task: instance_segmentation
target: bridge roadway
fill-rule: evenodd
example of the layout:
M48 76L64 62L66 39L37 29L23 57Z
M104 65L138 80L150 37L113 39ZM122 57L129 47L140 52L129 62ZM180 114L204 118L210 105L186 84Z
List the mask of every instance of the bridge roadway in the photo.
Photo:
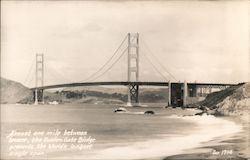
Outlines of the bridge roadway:
M131 85L148 86L168 86L169 82L133 82L122 81L118 81L116 82L90 82L72 83L62 84L50 85L38 87L30 88L32 90L38 89L39 90L51 89L67 87L87 86L91 86L106 85L121 85L126 86ZM208 87L212 87L217 88L215 87L230 86L234 86L239 84L233 84L215 83L197 83L193 82L195 83L187 83L187 85L192 85L204 87L206 86ZM173 84L183 84L183 82L171 82L171 86Z

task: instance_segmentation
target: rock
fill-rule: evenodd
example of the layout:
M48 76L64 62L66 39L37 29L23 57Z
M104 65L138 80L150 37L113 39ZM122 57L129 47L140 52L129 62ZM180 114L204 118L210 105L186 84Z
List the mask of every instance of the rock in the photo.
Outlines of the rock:
M51 101L53 102L47 102L51 105L55 105L60 104L56 101Z
M115 114L117 112L127 112L127 110L125 108L121 107L119 108L114 110Z
M145 111L144 114L155 114L155 112L153 111Z
M200 112L195 114L196 115L200 115L200 116L204 114L206 112Z
M217 114L217 112L214 108L213 110L208 110L207 113L209 115L213 115Z

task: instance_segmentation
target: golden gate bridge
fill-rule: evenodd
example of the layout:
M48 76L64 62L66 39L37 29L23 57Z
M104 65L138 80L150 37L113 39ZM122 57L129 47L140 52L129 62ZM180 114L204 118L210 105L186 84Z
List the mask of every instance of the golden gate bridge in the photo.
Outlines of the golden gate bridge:
M29 89L33 90L34 104L44 103L44 90L48 89L63 88L67 87L90 86L117 86L119 85L127 87L127 105L130 106L136 105L140 102L139 99L139 91L140 86L155 86L168 87L168 105L179 105L186 106L188 97L197 97L198 93L207 92L211 93L211 88L217 88L224 89L230 86L234 86L238 84L222 83L210 83L182 82L178 81L154 55L147 45L144 43L147 49L149 54L143 53L143 54L139 43L144 42L139 39L139 33L128 33L110 58L95 72L88 77L83 80L79 82L68 83L48 85L44 85L44 54L36 54L35 69L35 87ZM123 56L127 56L127 79L124 81L95 81L104 75L114 67L114 66ZM165 81L141 81L140 78L140 59L140 55L144 56L153 68ZM149 56L149 55L153 56L157 61L157 62L168 76L167 78L157 67L153 62ZM121 53L119 55L119 50L123 49ZM178 101L182 101L181 102L177 104Z

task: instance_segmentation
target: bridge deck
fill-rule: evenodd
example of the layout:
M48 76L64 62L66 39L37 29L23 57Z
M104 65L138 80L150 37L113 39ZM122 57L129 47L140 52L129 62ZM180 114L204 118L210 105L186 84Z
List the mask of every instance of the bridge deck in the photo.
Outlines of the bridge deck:
M119 82L91 82L73 83L62 84L50 85L44 86L31 88L31 90L40 89L49 89L60 88L69 87L86 86L90 86L107 85L121 85L125 86L135 84L133 85L148 86L168 86L168 82L133 82L121 81ZM237 84L231 84L213 83L187 83L188 85L205 86L209 86L213 87L220 86L230 86L239 85ZM184 82L182 82L171 82L171 84L180 84Z

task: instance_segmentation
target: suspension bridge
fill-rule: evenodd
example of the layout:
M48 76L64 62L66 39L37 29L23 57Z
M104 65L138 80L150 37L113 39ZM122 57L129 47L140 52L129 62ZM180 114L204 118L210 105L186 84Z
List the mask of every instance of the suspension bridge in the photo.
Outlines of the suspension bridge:
M205 92L211 93L212 88L224 89L230 86L236 85L238 84L214 83L210 83L182 82L178 81L161 63L154 55L147 45L148 55L144 51L142 54L142 49L140 45L141 41L138 33L128 33L117 49L104 65L98 70L85 79L80 82L58 84L48 85L44 85L44 54L36 54L35 69L35 87L29 89L33 90L34 104L44 103L44 90L69 87L88 86L127 86L127 105L132 106L137 104L140 102L139 97L139 90L140 86L153 86L168 87L168 105L179 106L187 105L187 101L188 97L196 97L200 95ZM126 57L127 71L126 80L122 81L96 81L101 77L113 68L117 63L124 56ZM144 57L152 67L164 80L162 81L148 81L140 79L141 63L140 61L141 57ZM153 56L157 60L157 64L158 65L154 64L149 56L149 55ZM164 72L160 71L157 65L161 67ZM167 76L163 74L163 73L167 73ZM123 49L121 53L121 49Z

